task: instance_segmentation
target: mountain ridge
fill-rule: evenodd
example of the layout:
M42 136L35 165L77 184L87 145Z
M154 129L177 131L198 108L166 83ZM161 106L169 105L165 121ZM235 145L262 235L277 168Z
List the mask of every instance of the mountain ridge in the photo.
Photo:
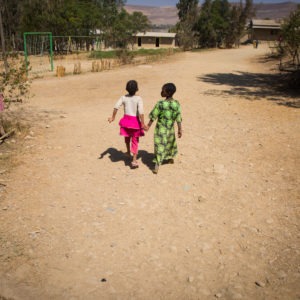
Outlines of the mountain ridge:
M134 11L139 11L148 17L152 25L167 25L171 26L176 24L178 21L177 10L176 6L157 6L135 5L125 5L125 9L130 13ZM298 3L294 2L283 2L277 3L271 2L273 3L254 3L256 14L254 18L259 19L280 19L287 18L292 11L296 10Z

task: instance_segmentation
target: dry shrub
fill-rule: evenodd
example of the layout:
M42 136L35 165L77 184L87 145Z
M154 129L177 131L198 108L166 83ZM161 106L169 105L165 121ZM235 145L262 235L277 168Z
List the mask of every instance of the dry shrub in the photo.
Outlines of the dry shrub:
M29 97L29 91L31 82L28 80L26 67L26 63L24 59L21 59L17 53L12 53L8 58L9 67L7 71L3 70L0 73L0 91L3 95L6 106L8 106L12 102L22 102L24 99Z

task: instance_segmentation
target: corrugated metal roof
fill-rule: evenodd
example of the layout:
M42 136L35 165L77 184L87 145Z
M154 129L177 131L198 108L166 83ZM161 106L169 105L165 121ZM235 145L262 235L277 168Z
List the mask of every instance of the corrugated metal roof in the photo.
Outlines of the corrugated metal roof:
M176 33L157 32L144 32L146 33L140 32L142 33L137 33L136 36L139 37L162 37L175 38L176 34Z
M275 20L268 20L252 19L251 24L252 24L252 28L260 28L275 29L279 29L281 25L281 23Z

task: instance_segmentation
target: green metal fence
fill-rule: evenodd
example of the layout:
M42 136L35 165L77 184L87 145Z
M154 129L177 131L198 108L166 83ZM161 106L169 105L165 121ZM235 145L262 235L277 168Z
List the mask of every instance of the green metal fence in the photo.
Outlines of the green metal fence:
M53 62L53 38L51 32L24 32L24 51L26 64L27 68L27 72L37 73L49 71L53 71L54 67Z

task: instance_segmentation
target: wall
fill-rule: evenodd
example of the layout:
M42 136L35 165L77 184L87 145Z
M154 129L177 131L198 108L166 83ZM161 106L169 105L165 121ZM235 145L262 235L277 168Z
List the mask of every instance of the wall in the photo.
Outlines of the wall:
M280 35L280 30L276 29L263 29L254 28L256 29L252 29L252 40L256 40L257 39L263 41L271 41L278 40L278 39Z
M137 37L136 40L134 47L135 48L143 48L147 49L158 48L166 48L175 47L175 40L174 38L162 37L157 38L155 37ZM138 42L139 38L141 40L141 44L139 47ZM158 44L155 43L159 42L158 43Z

